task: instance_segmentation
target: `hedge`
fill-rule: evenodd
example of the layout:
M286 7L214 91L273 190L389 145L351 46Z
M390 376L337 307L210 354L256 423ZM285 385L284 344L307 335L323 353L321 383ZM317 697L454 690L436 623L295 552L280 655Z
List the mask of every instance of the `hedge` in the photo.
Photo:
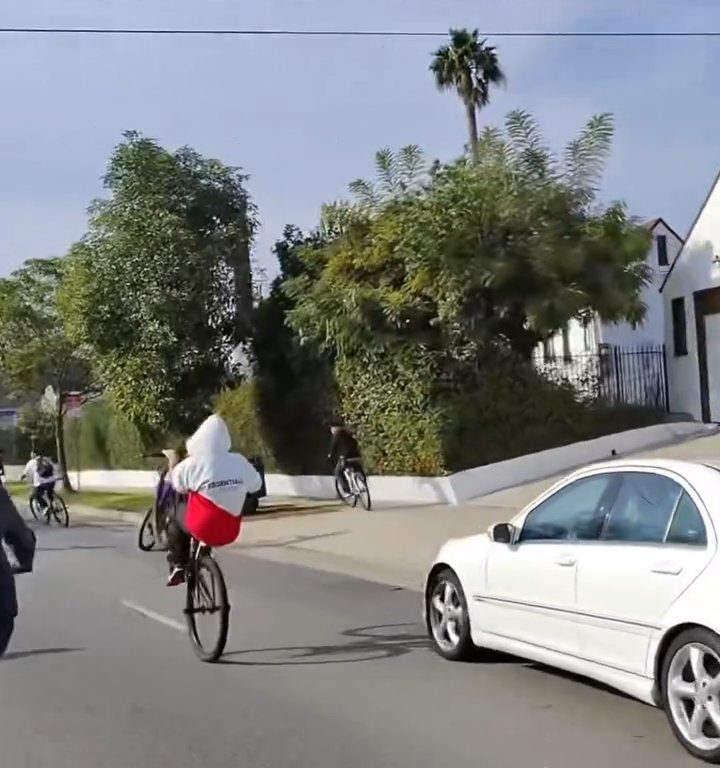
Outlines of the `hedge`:
M328 382L325 372L298 379L286 388L261 376L220 393L215 405L229 426L235 448L249 456L262 456L267 471L294 474L320 474L328 472L329 419L340 414L356 430L368 469L374 473L436 476L661 421L664 414L646 409L579 402L571 386L547 380L528 362L494 353L471 368L433 358L421 350L407 348L400 351L368 354L335 363L335 382ZM142 459L143 452L179 444L179 438L159 437L154 447L144 447L138 431L101 401L86 406L82 419L68 421L66 433L68 458L71 468L147 468L154 465Z

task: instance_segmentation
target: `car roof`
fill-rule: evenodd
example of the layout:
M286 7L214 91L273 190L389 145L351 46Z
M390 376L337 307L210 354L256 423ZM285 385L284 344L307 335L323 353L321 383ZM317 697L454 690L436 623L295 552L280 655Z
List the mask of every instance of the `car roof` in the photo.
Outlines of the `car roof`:
M696 458L691 460L669 459L647 459L630 457L628 458L594 463L583 467L570 474L568 478L577 478L586 474L604 470L611 471L633 470L642 469L668 471L680 476L689 482L702 495L710 490L708 484L713 486L712 491L717 492L720 488L720 457ZM717 482L718 488L714 487Z

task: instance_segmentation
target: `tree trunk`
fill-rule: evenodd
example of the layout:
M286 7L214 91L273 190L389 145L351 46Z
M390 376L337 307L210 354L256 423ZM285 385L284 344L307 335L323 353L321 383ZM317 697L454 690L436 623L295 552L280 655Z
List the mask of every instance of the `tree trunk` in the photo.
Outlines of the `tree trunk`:
M250 254L250 241L251 237L250 228L246 221L243 234L236 244L232 257L232 265L234 286L235 316L235 344L241 343L249 338L251 331L253 300L251 267Z
M60 472L61 483L65 491L72 492L72 488L69 477L67 465L64 434L64 419L63 396L62 390L58 389L57 408L55 416L55 433L57 456Z
M467 114L469 134L471 154L474 162L477 162L478 158L478 134L477 115L475 105L468 100L465 105Z

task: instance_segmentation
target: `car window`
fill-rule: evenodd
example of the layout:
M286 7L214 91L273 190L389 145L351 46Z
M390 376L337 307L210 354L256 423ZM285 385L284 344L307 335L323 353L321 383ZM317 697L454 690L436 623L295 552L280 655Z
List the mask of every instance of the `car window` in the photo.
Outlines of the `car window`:
M674 481L662 475L642 472L623 472L621 485L610 512L603 535L603 539L613 541L647 543L663 543L668 526L684 490Z
M671 544L695 545L702 546L707 545L707 536L705 526L701 515L698 509L686 492L683 492L665 542Z
M606 509L603 503L615 476L611 474L604 474L580 479L566 486L541 503L530 512L526 518L519 538L520 542L558 540L594 540L599 537L605 518Z

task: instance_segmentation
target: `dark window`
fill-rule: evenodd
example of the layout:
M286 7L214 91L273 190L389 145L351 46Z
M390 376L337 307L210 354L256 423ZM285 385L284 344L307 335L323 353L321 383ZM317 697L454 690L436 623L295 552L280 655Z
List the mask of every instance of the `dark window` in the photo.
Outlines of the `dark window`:
M565 362L570 362L572 358L570 346L569 330L566 325L562 330L562 339L563 357Z
M677 507L673 521L668 532L666 543L671 544L677 544L703 546L707 544L706 530L700 512L687 493L684 492Z
M555 359L555 355L554 348L553 338L546 338L543 342L543 356L546 361L551 361Z
M623 474L622 483L610 513L603 535L604 540L637 543L663 543L670 521L678 506L683 490L676 482L662 475L642 472L628 472Z
M541 503L530 512L526 518L520 536L520 542L535 541L575 540L585 541L598 539L605 519L606 511L604 504L615 475L603 474L580 479L566 486Z
M668 266L667 239L665 235L658 235L656 239L657 245L658 258L658 262L659 266Z
M687 338L686 323L685 304L683 296L678 298L672 299L671 304L672 323L673 329L674 356L683 356L688 354L687 347Z

